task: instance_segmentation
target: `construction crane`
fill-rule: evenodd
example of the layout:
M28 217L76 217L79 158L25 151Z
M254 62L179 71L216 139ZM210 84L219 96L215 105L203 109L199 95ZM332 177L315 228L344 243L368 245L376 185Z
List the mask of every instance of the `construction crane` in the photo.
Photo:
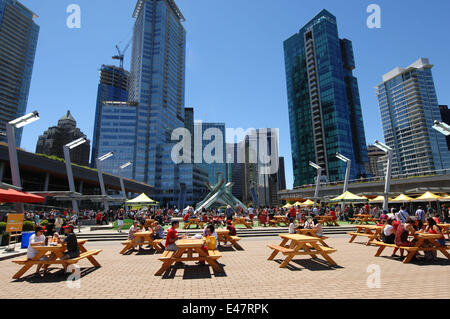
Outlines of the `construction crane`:
M118 55L113 56L112 59L119 60L120 60L120 66L123 70L124 55L125 53L128 49L131 43L132 39L131 38L125 48L121 51L119 47L120 42L118 45L116 45L117 52L118 50Z

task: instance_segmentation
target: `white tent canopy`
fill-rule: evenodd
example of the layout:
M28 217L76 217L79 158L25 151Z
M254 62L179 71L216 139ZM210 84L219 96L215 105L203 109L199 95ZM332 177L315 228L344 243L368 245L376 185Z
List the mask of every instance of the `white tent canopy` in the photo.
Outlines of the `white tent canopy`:
M127 204L144 204L148 205L157 206L159 203L148 197L146 194L142 193L142 194L135 198L131 200L126 201Z

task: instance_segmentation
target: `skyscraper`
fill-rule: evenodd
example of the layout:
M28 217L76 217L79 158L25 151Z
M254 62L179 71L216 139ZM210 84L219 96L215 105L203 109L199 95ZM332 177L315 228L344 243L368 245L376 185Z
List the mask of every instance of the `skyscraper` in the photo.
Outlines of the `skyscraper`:
M118 141L119 136L118 133L129 133L132 129L134 134L135 123L130 127L130 119L125 119L127 122L120 122L124 119L117 116L120 114L129 113L127 116L136 115L135 105L131 105L131 108L126 108L123 103L110 103L113 102L128 102L128 90L129 72L119 67L108 65L102 65L100 72L100 80L98 88L93 138L93 143L91 161L91 166L96 168L96 159L103 155L104 149L99 151L100 145L109 147L109 151L113 151L117 152L114 146L118 146L118 143L123 143L128 147L130 142L129 139ZM106 104L107 114L103 113ZM108 137L112 137L114 141L109 141ZM102 169L108 172L108 168L102 167ZM132 153L134 152L134 141ZM118 109L113 110L114 106Z
M317 163L324 169L323 174L327 176L330 181L344 180L346 165L335 157L338 152L352 160L350 177L354 179L366 175L364 164L368 161L365 136L357 80L352 73L355 68L355 64L352 45L351 41L339 38L336 18L324 9L297 33L284 42L285 66L287 85L290 126L294 176L294 187L313 183L316 176L316 170L308 165L310 161Z
M383 82L377 86L377 95L381 113L385 142L393 151L392 174L413 174L450 168L450 153L447 147L445 136L431 128L435 120L442 121L431 69L433 67L426 58L421 58L406 68L397 67L383 76Z
M0 0L0 106L0 141L6 141L5 130L6 123L16 118L23 116L26 112L33 67L39 31L39 27L34 21L38 16L28 9L16 0ZM20 146L22 134L22 128L15 130L16 145Z
M214 186L218 181L217 173L221 173L224 180L228 179L227 178L226 152L225 133L225 123L214 123L197 121L193 126L198 126L198 130L193 129L197 132L201 132L201 136L205 138L205 133L209 136L208 134L212 132L219 132L222 134L220 142L218 136L211 137L211 140L203 139L202 137L202 152L204 152L208 144L212 143L212 138L219 142L222 146L222 155L218 162L215 161L211 163L208 163L209 160L203 156L202 163L198 165L207 171L208 171L209 183ZM219 149L214 149L212 156L218 156ZM212 131L209 129L213 129ZM196 139L194 136L194 140Z

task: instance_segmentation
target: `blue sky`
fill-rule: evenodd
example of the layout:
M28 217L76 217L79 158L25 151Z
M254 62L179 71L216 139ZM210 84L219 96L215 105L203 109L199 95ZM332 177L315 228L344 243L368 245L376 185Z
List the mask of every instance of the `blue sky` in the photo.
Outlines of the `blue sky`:
M175 0L187 20L184 24L187 35L186 106L195 107L195 120L223 122L231 128L271 127L280 129L280 155L285 156L287 185L290 189L293 183L286 87L284 69L283 41L295 33L324 7L337 17L340 37L353 40L356 63L354 74L358 77L367 143L383 138L380 115L374 87L380 82L382 75L397 66L407 66L421 57L429 58L435 66L433 70L439 104L450 104L450 42L447 35L450 30L450 2L446 0L421 1L415 0L314 0ZM98 81L98 70L102 64L117 64L110 57L116 54L115 45L120 42L123 47L131 36L133 21L131 17L136 0L20 0L40 17L36 21L41 27L27 111L39 110L41 117L39 121L25 127L21 147L34 152L38 136L50 126L56 125L57 121L69 108L77 121L78 127L92 140L93 127ZM370 29L366 26L367 8L373 2L381 7L382 29ZM66 8L71 4L78 4L81 8L81 29L68 29ZM126 54L125 65L128 69L131 47Z

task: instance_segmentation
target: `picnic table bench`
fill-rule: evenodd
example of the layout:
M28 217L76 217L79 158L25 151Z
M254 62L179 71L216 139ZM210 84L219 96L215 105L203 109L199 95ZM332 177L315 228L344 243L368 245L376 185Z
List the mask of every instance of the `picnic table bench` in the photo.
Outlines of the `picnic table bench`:
M216 232L218 236L218 241L219 245L221 243L227 244L225 243L230 242L236 249L243 250L242 246L239 245L238 241L242 240L241 239L240 237L236 236L230 236L230 231L226 229L217 229Z
M56 264L61 265L63 264L63 260L61 259L64 255L64 247L59 244L54 246L40 246L32 247L38 252L33 259L24 258L13 260L12 262L23 266L13 277L13 279L18 279L22 277L33 265L41 265L48 266ZM69 264L69 265L78 263L81 260L86 258L91 262L94 267L101 267L100 265L94 257L94 256L99 254L103 250L92 250L88 251L84 246L87 240L78 240L78 246L80 250L80 256L75 258L64 260L64 263ZM45 257L49 257L45 260L39 260L44 257Z
M155 276L160 276L164 274L167 269L174 263L178 262L199 261L204 261L211 265L213 269L217 272L222 272L217 260L222 257L220 252L217 250L208 250L206 253L202 248L205 241L204 239L181 239L176 242L178 249L177 251L165 251L159 259L164 263L159 270L155 274ZM186 254L186 258L182 256Z
M416 254L420 251L439 251L446 257L450 260L450 254L446 251L450 249L450 246L441 246L437 243L437 239L442 237L439 235L424 233L415 233L414 237L416 238L415 246L411 247L398 246L394 244L387 244L383 242L379 241L374 241L371 243L379 247L379 248L374 257L379 257L386 247L388 247L407 250L408 254L402 263L409 263Z
M235 226L239 224L245 225L247 229L252 229L252 227L250 223L246 221L246 218L244 217L236 217L235 219L234 217L232 224Z
M160 253L164 250L164 246L162 245L163 239L154 239L152 238L153 232L151 231L147 231L143 232L137 232L134 234L134 238L131 240L127 240L121 243L125 246L120 252L120 254L124 254L128 251L135 248L137 245L141 249L142 245L146 245L150 246L158 252Z
M281 263L280 268L285 268L289 263L295 256L304 255L308 255L313 258L317 258L317 255L320 255L333 266L337 265L335 261L328 255L335 252L338 250L331 248L327 247L317 244L320 238L308 236L295 234L281 234L279 235L282 239L282 242L278 245L268 245L269 248L273 250L272 254L269 256L268 260L272 260L280 253L286 256L285 260ZM290 241L292 242L288 245L286 244Z
M190 218L187 223L184 224L183 229L187 229L190 228L191 225L196 225L196 229L205 227L204 226L204 223L197 218Z
M352 243L357 236L363 236L368 237L368 241L366 245L368 246L370 245L372 241L377 240L381 241L382 237L383 226L371 225L356 225L357 231L355 232L348 232L349 235L352 236L349 241L349 243Z
M438 224L438 225L441 229L442 233L447 235L448 239L450 239L450 224Z
M372 215L368 214L356 214L354 218L349 218L350 222L350 224L357 224L362 225L363 223L368 224L370 223L368 222L374 222L374 218Z

